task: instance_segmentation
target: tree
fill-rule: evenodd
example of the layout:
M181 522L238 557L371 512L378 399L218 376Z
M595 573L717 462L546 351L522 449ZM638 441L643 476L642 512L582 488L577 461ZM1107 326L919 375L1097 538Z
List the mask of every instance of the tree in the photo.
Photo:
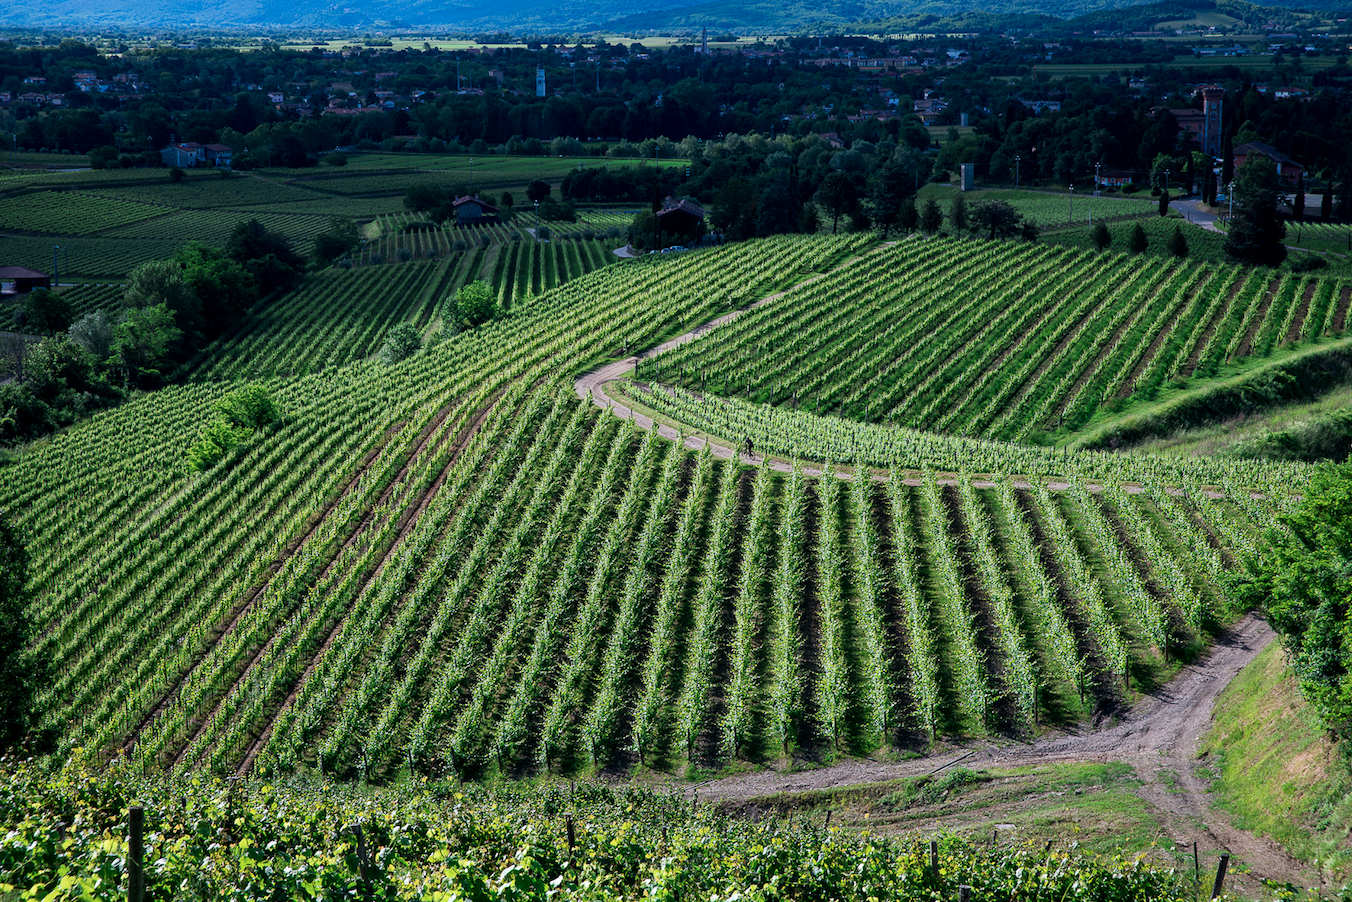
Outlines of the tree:
M640 210L634 217L627 229L627 239L630 246L639 251L655 248L657 244L657 220L655 214L649 210Z
M858 203L858 192L852 179L843 172L834 171L827 174L818 188L814 196L815 201L832 217L832 234L836 233L839 218L854 209Z
M64 297L56 292L45 289L31 291L24 299L22 308L24 317L23 325L24 331L32 333L49 334L63 332L70 327L73 317L73 312L70 304Z
M182 270L183 278L197 299L202 333L208 338L217 336L236 323L258 300L258 288L252 274L239 263L228 257L222 249L209 247L197 242L190 242L179 250L173 260ZM176 322L184 322L182 315L176 312Z
M944 216L935 197L929 196L921 207L919 223L921 231L928 234L936 233L942 227Z
M1303 221L1304 217L1305 203L1306 194L1303 173L1298 177L1295 196L1293 202L1293 219L1298 222Z
M969 224L974 231L986 232L991 239L1002 238L1011 238L1019 234L1022 222L1020 215L1010 203L1000 200L986 200L974 204L968 217Z
M28 617L27 590L29 558L20 536L5 512L0 512L0 751L8 750L36 728L38 721L35 700L38 688L45 683L45 667L32 651L33 632Z
M99 309L87 314L70 326L67 333L73 342L80 346L96 361L102 362L106 360L111 352L114 335L113 325L109 322L103 310Z
M1333 202L1333 192L1330 185L1322 196L1320 207L1320 221L1325 223L1332 222Z
M798 221L798 232L806 234L816 234L820 228L820 223L817 208L814 203L809 202L802 204Z
M291 249L290 240L280 233L269 230L257 218L236 224L224 248L228 257L239 263L257 279L260 294L266 295L276 290L289 290L299 278L305 262Z
M1101 252L1105 250L1110 246L1112 239L1111 233L1105 223L1101 220L1095 224L1091 230L1090 239L1097 250Z
M914 194L915 178L914 169L899 162L892 161L882 165L873 178L870 194L872 200L874 221L882 227L885 238L893 226L899 226L903 210Z
M169 360L171 351L182 339L182 331L175 325L173 312L164 304L145 307L132 307L124 310L115 328L111 354L113 363L121 370L124 381L129 385L151 387L158 384L164 367Z
M457 293L455 307L458 320L467 327L477 326L496 317L497 313L497 298L490 286L485 281L474 281L461 287Z
M955 233L961 233L967 231L971 224L965 197L961 192L954 196L949 213L949 221Z
M316 235L314 241L314 257L320 264L327 264L347 254L358 242L359 237L356 224L352 220L340 217L333 217L324 231Z
M1172 256L1179 258L1184 258L1188 256L1189 251L1189 247L1180 225L1175 225L1167 243L1167 249Z
M792 232L796 229L799 218L799 206L796 194L782 179L776 179L762 193L757 212L756 225L756 234L761 237Z
M917 228L919 221L919 212L913 198L907 198L903 203L899 212L897 223L899 228L909 233L913 231Z
M552 189L548 183L540 179L533 179L527 186L527 199L533 203L542 201L550 196Z
M1254 265L1278 266L1286 258L1286 251L1283 242L1286 232L1285 224L1278 218L1277 211L1280 185L1275 164L1265 156L1254 154L1240 169L1235 180L1234 195L1235 210L1223 245L1227 255L1234 261Z
M1134 224L1129 236L1128 243L1129 250L1134 254L1139 254L1145 252L1148 248L1148 238L1140 222Z
M157 260L143 263L130 273L124 292L124 302L129 307L144 308L162 306L173 312L175 324L182 333L193 334L200 332L203 322L201 303L185 277L184 269L172 260Z
M1161 217L1167 217L1169 210L1170 196L1168 191L1162 191L1159 197L1158 206L1158 212Z
M1279 516L1289 531L1272 532L1271 552L1258 562L1243 592L1249 602L1264 606L1272 625L1282 634L1287 656L1306 698L1331 730L1344 737L1352 734L1352 518L1352 462L1318 467L1305 487L1303 500L1293 512Z
M380 361L388 366L406 359L419 351L422 345L420 332L415 325L409 322L402 322L393 327L388 334L380 352Z

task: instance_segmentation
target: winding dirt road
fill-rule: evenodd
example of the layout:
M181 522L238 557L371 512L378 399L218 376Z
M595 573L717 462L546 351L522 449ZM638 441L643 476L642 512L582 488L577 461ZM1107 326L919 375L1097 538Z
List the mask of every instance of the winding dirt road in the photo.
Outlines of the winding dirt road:
M1026 745L997 745L986 741L946 746L941 754L900 762L855 761L815 770L791 773L765 771L708 782L697 788L700 799L742 801L776 795L872 783L927 774L956 763L969 768L1003 768L1077 762L1120 762L1132 764L1141 783L1137 793L1162 813L1167 832L1179 841L1196 841L1202 849L1224 849L1249 868L1251 878L1267 878L1311 887L1323 882L1317 870L1299 862L1274 843L1233 826L1226 814L1213 807L1197 757L1199 740L1210 726L1214 701L1233 678L1271 642L1275 634L1264 620L1249 614L1219 638L1205 659L1185 668L1172 682L1144 698L1121 720L1105 728L1048 736Z

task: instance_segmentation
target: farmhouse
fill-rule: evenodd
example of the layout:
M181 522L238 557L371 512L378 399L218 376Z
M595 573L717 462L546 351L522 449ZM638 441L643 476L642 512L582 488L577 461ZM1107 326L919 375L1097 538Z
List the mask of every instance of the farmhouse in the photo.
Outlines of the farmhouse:
M455 219L458 224L469 225L496 222L499 212L497 208L483 201L477 196L466 195L456 199L452 204L455 211Z
M10 296L28 293L37 289L47 289L51 287L50 278L46 273L19 266L2 266L0 270L0 294Z
M1284 184L1295 186L1303 170L1302 166L1292 158L1271 146L1260 142L1249 142L1233 149L1234 168L1237 170L1243 166L1251 156L1257 155L1266 156L1275 163L1278 175Z

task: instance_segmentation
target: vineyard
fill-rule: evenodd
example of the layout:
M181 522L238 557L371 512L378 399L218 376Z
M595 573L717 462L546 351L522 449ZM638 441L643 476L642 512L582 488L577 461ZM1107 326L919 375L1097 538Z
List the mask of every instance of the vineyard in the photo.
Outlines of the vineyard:
M75 193L61 198L57 204L49 193L34 193L6 199L0 207L0 229L6 230L83 236L118 226L154 218L170 212L169 208L116 199Z
M1117 902L1179 902L1197 897L1192 878L1171 868L1151 867L1125 852L1100 858L1077 849L1016 844L997 847L944 835L932 852L923 838L901 841L825 827L818 821L752 820L646 789L581 784L574 789L389 788L375 793L331 783L306 786L148 780L90 769L81 762L49 775L23 765L1 771L0 816L14 828L0 839L0 871L17 892L36 898L115 898L127 881L126 799L145 805L145 877L150 899L168 890L218 900L339 898L416 899L587 899L774 898L788 900L863 898L901 902L957 897L960 884L979 898L1111 899Z
M846 422L792 410L805 421L769 425L802 454L836 463L882 457L892 479L861 468L815 479L692 453L598 410L570 390L579 365L660 340L785 289L789 292L689 346L757 333L769 316L832 290L834 316L862 316L846 299L876 297L884 271L894 273L923 242L878 248L865 236L772 239L582 273L494 322L441 340L394 368L367 359L393 322L433 326L439 300L472 273L498 269L484 247L436 261L325 272L261 312L257 327L221 340L195 382L143 396L27 451L0 476L0 500L32 538L40 651L59 665L44 695L65 748L119 749L140 767L281 775L300 767L382 781L403 773L572 772L640 762L673 769L806 747L856 753L948 736L1028 735L1048 724L1067 724L1165 679L1234 612L1220 578L1261 549L1261 533L1306 471L1297 466L1046 452L920 433L861 455ZM183 459L214 402L241 378L268 378L286 418L199 475ZM991 253L1002 246L934 240L927 249L965 246L1016 271L1064 270L1072 252L1009 247L1036 260L1024 266ZM739 401L747 418L739 424L678 411L692 425L730 432L775 410ZM496 246L497 250L575 249L585 241ZM1182 269L1137 286L1186 284Z
M643 364L638 377L782 407L951 434L1024 441L1038 434L1077 430L1108 405L1134 397L1151 397L1180 381L1214 376L1234 361L1270 355L1286 346L1346 334L1352 282L1223 265L1199 266L1176 262L1140 266L1138 258L1005 243L935 239L902 241L824 279L793 289L781 301L750 312L733 324Z

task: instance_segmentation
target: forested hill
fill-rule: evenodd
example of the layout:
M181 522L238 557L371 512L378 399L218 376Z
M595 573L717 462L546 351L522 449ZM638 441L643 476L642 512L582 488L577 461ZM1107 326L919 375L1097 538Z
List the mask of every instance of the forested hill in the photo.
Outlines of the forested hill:
M1106 0L991 0L918 0L912 4L872 0L830 3L776 3L769 0L713 0L696 5L678 7L659 12L637 11L611 24L618 30L637 29L678 32L703 27L746 34L792 31L829 31L854 34L881 34L1034 31L1065 32L1149 32L1168 22L1173 28L1195 21L1254 31L1308 28L1310 16L1289 2L1263 6L1243 0L1175 0L1137 5ZM1344 8L1346 0L1300 0L1305 10Z
M1145 5L1115 0L831 0L817 3L758 0L566 0L552 3L541 0L415 0L404 2L377 0L355 7L342 7L323 0L302 0L284 5L252 0L54 0L12 0L0 8L0 25L45 26L302 27L306 28L451 26L475 31L506 30L519 33L552 30L581 33L604 29L669 31L705 28L753 33L818 32L993 31L1037 28L1064 21L1067 26L1099 29L1146 30L1160 22L1192 19L1201 8L1256 26L1290 27L1288 8L1331 9L1347 5L1343 0L1278 0L1269 8L1237 0L1180 0Z

